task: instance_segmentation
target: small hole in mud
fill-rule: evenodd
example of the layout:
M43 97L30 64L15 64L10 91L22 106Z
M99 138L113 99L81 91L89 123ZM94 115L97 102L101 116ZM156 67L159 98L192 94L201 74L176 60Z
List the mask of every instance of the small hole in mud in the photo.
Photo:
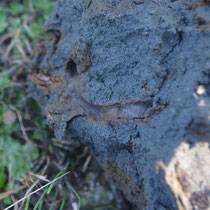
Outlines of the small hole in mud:
M71 59L70 59L67 64L66 66L66 70L70 75L72 77L76 75L77 73L77 67L75 62Z
M204 25L207 24L207 20L203 19L205 18L200 17L196 17L196 22L198 26Z

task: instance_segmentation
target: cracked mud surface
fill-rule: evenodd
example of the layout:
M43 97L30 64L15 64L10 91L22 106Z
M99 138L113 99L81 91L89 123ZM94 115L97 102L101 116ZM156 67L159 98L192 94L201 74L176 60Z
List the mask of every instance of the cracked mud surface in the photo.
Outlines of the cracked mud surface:
M210 32L209 24L210 18L210 9L208 1L184 1L180 0L172 1L141 1L83 0L74 1L58 0L44 28L49 32L49 38L37 48L30 77L32 94L40 103L50 125L58 139L75 140L88 145L107 171L110 178L124 193L126 199L133 203L137 209L174 209L181 208L174 189L167 181L168 174L167 167L174 158L175 150L184 142L194 148L197 142L205 142L209 145L210 133ZM210 190L210 185L197 189L197 183L195 188L190 189L191 196L186 196L190 200L196 192L200 192L201 201L205 197L206 206L208 210L206 195L210 199L203 189ZM195 205L195 199L191 202L184 202L184 208L193 209ZM161 161L163 168L157 171L157 164ZM199 156L194 160L199 162ZM208 153L208 149L203 150Z

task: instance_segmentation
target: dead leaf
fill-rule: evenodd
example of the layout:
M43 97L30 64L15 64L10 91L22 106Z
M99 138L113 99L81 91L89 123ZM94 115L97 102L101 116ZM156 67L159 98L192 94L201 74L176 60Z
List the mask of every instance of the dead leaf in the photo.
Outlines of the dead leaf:
M5 112L4 111L3 118L3 122L6 124L11 124L15 122L16 120L16 115L13 111L9 110Z

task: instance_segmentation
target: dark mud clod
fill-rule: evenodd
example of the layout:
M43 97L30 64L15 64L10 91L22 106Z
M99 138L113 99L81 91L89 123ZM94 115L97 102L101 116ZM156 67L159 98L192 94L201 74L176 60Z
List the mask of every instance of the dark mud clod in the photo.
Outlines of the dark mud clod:
M40 103L50 126L54 129L56 137L61 140L75 140L89 146L107 173L108 179L124 193L124 197L135 205L137 209L153 210L158 209L180 209L207 208L210 195L195 192L201 192L210 191L210 172L209 167L210 151L209 147L210 125L210 56L210 32L209 28L210 16L210 7L202 3L195 7L193 3L185 0L169 1L162 0L154 1L147 0L143 1L119 0L58 0L47 24L55 39L46 41L45 46L34 58L35 67L33 71L32 89L34 96ZM49 74L45 75L44 69L48 69ZM202 86L203 90L198 90L198 84Z

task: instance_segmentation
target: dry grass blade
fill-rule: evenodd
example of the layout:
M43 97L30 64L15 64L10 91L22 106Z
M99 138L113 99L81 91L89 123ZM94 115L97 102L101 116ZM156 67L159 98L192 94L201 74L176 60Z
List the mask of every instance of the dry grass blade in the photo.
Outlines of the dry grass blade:
M52 138L51 140L56 143L58 143L62 145L71 146L72 147L81 146L81 144L77 142L71 142L62 140L62 141L55 139L57 138Z
M4 57L7 61L9 55L11 51L18 39L20 35L21 31L21 27L20 27L14 32L16 32L15 35L14 39L13 39L8 47L4 56Z
M65 176L71 172L69 171L64 174L55 179L48 183L36 190L32 192L26 196L24 196L24 197L13 204L3 210L7 210L11 208L17 204L24 200L28 197L34 194L39 191L55 182L61 178Z
M30 63L30 61L28 57L27 57L25 52L20 43L20 41L18 38L16 41L16 45L18 50L22 56L24 61L27 61L25 62Z
M28 41L25 37L24 42L28 51L30 55L31 57L32 55L32 51L33 51L29 41Z
M25 23L24 22L23 26L26 31L29 35L33 37L34 35L30 29L29 28L27 24Z
M87 169L89 164L90 164L92 157L93 156L89 155L86 160L82 168L82 171L83 173L86 172Z
M13 194L17 193L27 187L23 185L24 186L21 186L15 189L7 191L8 192L0 193L0 200L4 199L4 198L8 197Z
M29 188L25 194L24 198L25 196L26 198L33 189L40 181L40 179L38 180ZM45 173L49 165L49 158L47 158L47 163L42 173L41 174L42 177ZM23 209L23 205L25 204L25 200L23 200L21 206L20 205L20 210Z
M7 60L10 53L15 44L15 40L13 39L10 43L6 50L5 54L4 55L4 59Z
M15 29L15 31L5 34L0 40L0 45L6 41L8 39L15 35L16 31Z
M31 141L28 136L25 130L25 126L24 128L22 117L19 111L14 108L15 112L16 111L20 125L22 133L24 137L24 138L28 144L30 149L32 155L32 153L33 149Z
M33 172L29 172L30 175L33 176L42 181L49 182L51 182L47 179L46 178L46 177L42 175L31 173Z
M6 76L10 75L11 74L15 71L16 71L17 67L15 66L12 67L6 71L2 72L1 75L1 79Z

